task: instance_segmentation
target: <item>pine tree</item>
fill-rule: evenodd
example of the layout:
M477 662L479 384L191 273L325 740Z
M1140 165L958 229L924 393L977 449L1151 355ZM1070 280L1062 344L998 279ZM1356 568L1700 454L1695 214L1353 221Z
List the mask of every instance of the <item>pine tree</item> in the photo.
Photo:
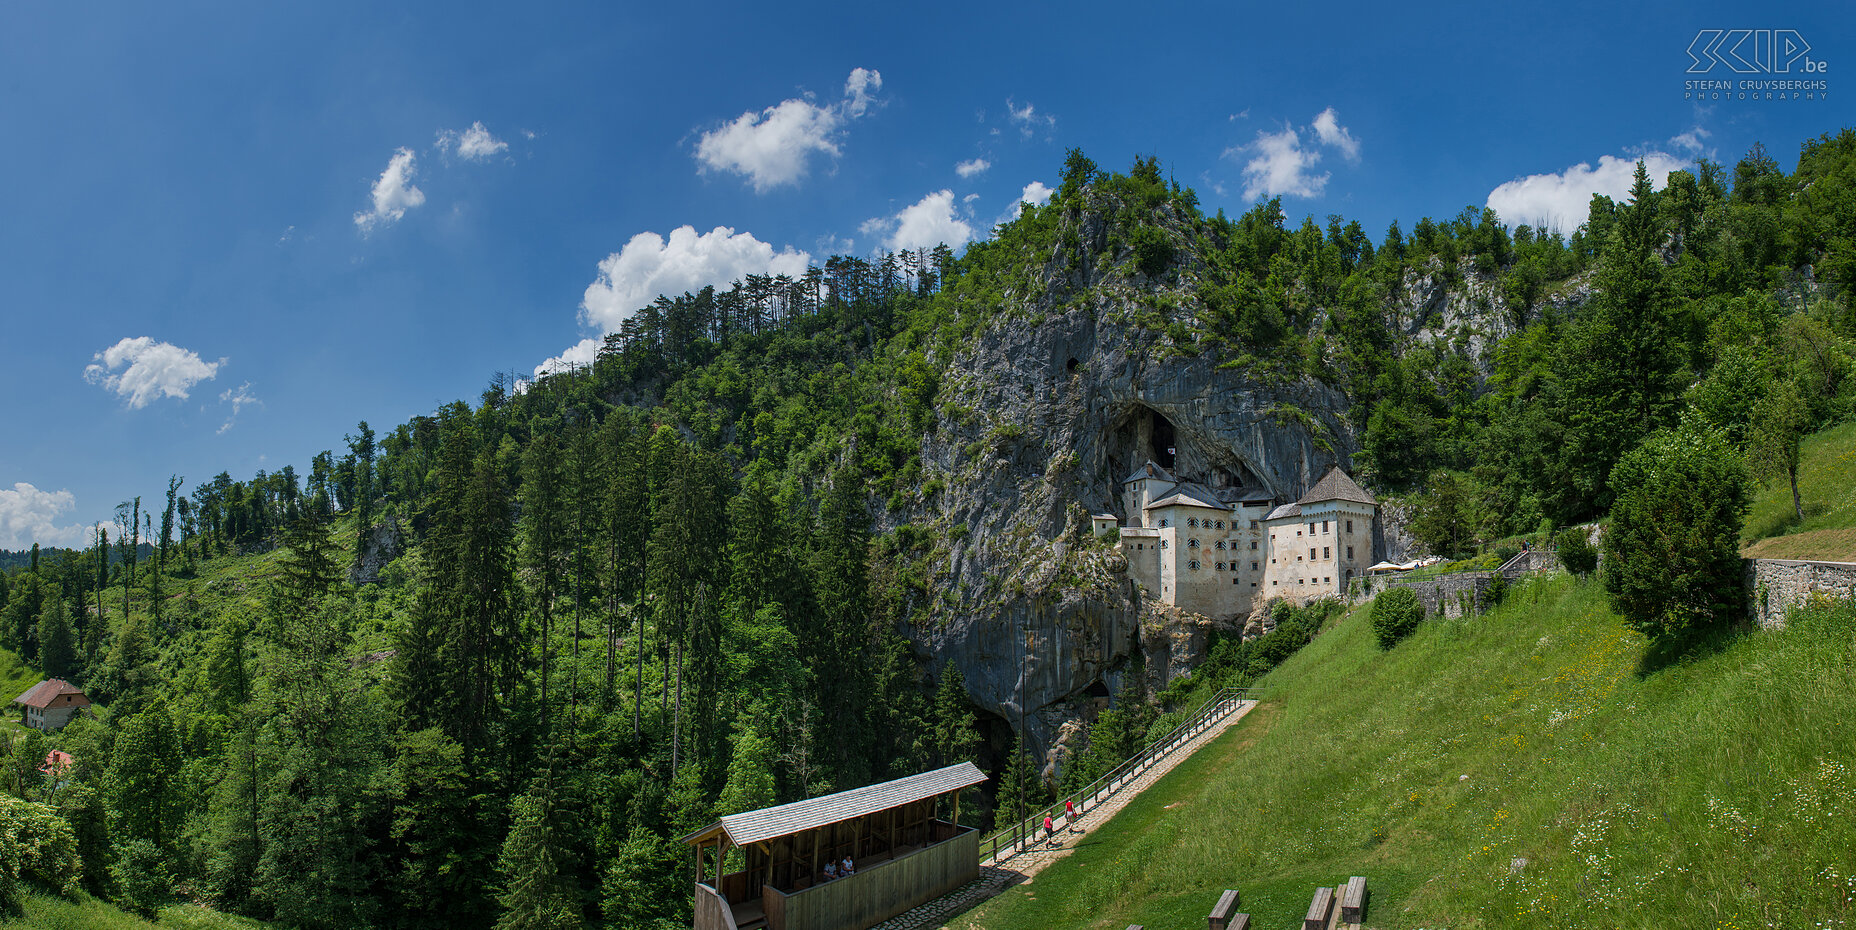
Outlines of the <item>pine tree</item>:
M497 930L571 930L584 926L584 912L574 878L575 858L558 823L552 774L546 772L529 791L511 803L511 826L502 848L499 865L504 887L497 900L504 910L496 925Z
M73 675L77 666L76 644L64 600L54 588L47 596L41 611L37 633L40 652L40 665L47 678L65 678Z

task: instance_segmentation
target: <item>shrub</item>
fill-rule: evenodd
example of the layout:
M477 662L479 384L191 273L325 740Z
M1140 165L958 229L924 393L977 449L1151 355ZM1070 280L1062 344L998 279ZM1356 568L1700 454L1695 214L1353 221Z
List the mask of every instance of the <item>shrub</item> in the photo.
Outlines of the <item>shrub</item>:
M1384 592L1375 599L1371 614L1373 627L1381 648L1389 650L1401 640L1412 633L1424 619L1424 609L1416 594L1408 587L1395 587Z
M1701 427L1654 433L1622 459L1611 474L1610 486L1619 491L1603 541L1605 585L1615 608L1630 626L1649 636L1684 636L1725 624L1743 610L1742 571L1737 541L1751 495L1745 462L1719 432Z
M1581 527L1567 528L1559 534L1556 544L1560 561L1574 575L1582 578L1590 576L1596 569L1598 560L1598 550L1591 544L1587 531Z
M72 828L50 805L0 797L0 833L8 834L14 847L7 859L16 865L17 877L49 891L69 897L77 893L83 873L76 836Z
M169 902L170 879L160 851L150 840L135 839L118 845L115 861L109 869L119 895L119 903L126 909L152 919L162 905Z
M1142 226L1135 231L1131 238L1131 243L1137 263L1141 271L1150 278L1159 276L1172 262L1174 257L1173 246L1164 231L1150 226Z

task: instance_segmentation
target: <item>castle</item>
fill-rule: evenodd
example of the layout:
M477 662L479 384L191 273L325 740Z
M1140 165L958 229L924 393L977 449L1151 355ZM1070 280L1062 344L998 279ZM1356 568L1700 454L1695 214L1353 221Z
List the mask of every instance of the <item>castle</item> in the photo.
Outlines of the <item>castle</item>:
M1265 601L1282 598L1296 603L1340 593L1373 562L1373 524L1377 508L1375 499L1336 466L1295 503L1277 505L1271 492L1253 488L1215 488L1177 478L1150 459L1121 483L1126 526L1111 514L1096 514L1092 520L1096 534L1118 532L1119 546L1136 581L1162 603L1213 618L1243 617Z

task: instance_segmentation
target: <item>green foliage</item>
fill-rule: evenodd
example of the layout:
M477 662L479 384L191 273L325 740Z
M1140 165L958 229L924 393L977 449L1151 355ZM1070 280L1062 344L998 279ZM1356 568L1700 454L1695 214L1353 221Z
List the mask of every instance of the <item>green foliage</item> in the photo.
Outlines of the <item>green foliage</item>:
M50 805L0 796L0 833L7 836L11 844L5 868L13 870L17 878L45 891L69 897L79 892L83 869L78 852L78 842L70 824Z
M1371 620L1376 639L1381 649L1388 650L1413 633L1424 620L1425 611L1416 594L1409 587L1394 587L1377 595L1372 603Z
M111 878L117 892L117 901L126 909L146 917L153 917L163 904L171 900L171 877L161 850L156 844L146 839L132 838L118 843L110 870Z
M1133 232L1130 243L1133 250L1135 261L1141 272L1151 278L1159 276L1173 263L1174 249L1171 241L1163 230L1150 226L1141 226Z
M1751 494L1745 466L1720 434L1702 427L1655 433L1621 462L1611 479L1620 494L1603 538L1606 588L1616 609L1633 628L1649 636L1684 636L1729 622L1743 607L1738 537Z
M1572 527L1561 532L1557 537L1555 543L1559 559L1569 572L1581 578L1589 577L1597 569L1599 558L1599 549L1592 544L1588 531L1582 527Z
M572 878L574 856L561 834L551 775L539 779L531 789L511 804L511 826L498 863L504 887L498 899L504 910L496 925L497 930L573 930L584 925L584 913Z

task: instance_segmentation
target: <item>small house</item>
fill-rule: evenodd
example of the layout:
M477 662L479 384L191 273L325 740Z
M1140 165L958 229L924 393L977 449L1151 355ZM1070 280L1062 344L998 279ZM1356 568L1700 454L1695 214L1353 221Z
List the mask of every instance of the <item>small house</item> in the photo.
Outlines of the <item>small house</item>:
M82 690L59 678L39 682L12 702L24 706L22 725L46 731L56 730L68 724L73 717L92 703Z

